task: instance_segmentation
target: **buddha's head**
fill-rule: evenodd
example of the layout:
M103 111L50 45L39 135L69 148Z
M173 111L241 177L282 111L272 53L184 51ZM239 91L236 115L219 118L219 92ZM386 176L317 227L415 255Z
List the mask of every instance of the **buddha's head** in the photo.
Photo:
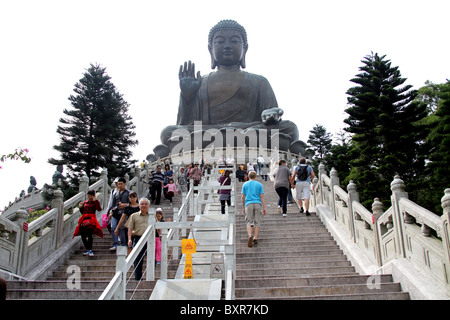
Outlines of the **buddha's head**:
M245 61L245 57L248 47L246 30L234 20L222 20L211 29L208 38L208 47L211 57L211 66L213 70L218 66L230 67L237 66L244 68L246 67Z

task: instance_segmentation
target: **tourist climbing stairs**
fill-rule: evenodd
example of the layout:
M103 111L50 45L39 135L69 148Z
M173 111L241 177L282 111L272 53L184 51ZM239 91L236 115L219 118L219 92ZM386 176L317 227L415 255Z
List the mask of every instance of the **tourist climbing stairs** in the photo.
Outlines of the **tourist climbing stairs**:
M409 294L402 291L399 283L394 283L390 275L377 275L375 279L369 275L359 275L314 212L309 216L299 212L298 206L294 203L288 205L288 213L285 218L278 212L277 203L278 198L271 181L263 182L267 207L267 213L262 222L258 243L250 249L248 245L248 239L241 201L237 201L237 210L238 214L236 218L237 229L236 276L236 299L329 299L338 300L361 299L404 300L409 298ZM237 187L240 193L242 182ZM258 176L257 180L262 181Z

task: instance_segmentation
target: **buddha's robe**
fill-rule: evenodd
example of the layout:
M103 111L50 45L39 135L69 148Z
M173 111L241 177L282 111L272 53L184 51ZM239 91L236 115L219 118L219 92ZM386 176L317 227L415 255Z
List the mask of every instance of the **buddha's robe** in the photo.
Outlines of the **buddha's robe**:
M223 80L217 81L209 80L215 76L211 74L203 77L201 85L193 101L187 104L183 96L180 97L180 103L178 112L177 125L191 125L196 121L202 121L202 125L227 125L240 123L243 128L250 126L256 122L261 123L261 114L263 110L278 107L275 95L267 79L262 76L242 71L241 72L238 81L231 81L228 83Z

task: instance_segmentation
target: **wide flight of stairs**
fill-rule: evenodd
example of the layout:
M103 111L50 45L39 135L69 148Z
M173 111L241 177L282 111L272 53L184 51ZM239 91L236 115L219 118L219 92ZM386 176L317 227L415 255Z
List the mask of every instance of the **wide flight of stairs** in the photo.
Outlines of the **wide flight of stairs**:
M296 203L288 205L288 215L284 218L277 210L277 202L278 198L271 181L263 182L267 207L267 214L263 218L257 246L251 248L247 246L248 238L243 214L238 214L236 218L237 228L236 238L237 245L236 300L251 299L320 299L344 300L355 299L364 300L371 299L394 300L402 300L409 299L409 294L402 291L399 283L393 283L391 275L382 275L375 279L367 275L359 275L335 242L318 217L312 211L310 217L300 213ZM237 201L237 212L242 213L242 206L241 201ZM238 183L239 194L243 183Z
M7 281L7 300L26 299L46 299L55 300L59 299L68 300L74 299L78 300L82 299L93 300L98 299L113 277L115 273L115 266L117 257L115 251L110 251L112 240L110 233L107 229L103 229L104 239L94 236L93 249L94 257L82 256L85 249L80 238L80 243L79 247L63 265L53 272L52 276L42 281ZM156 283L160 276L160 267L157 265L155 275L156 281L134 281L133 266L129 271L127 277L127 295L126 299L148 300ZM173 217L173 207L181 207L181 196L176 196L173 200L173 206L170 206L168 200L161 200L160 206L152 205L152 207L162 207L165 220ZM73 277L72 265L79 267L81 272L80 279L80 289L74 288L74 282L70 282ZM168 273L169 279L175 276L179 263L179 259L169 259Z
M268 299L322 299L343 300L358 299L409 300L409 294L402 291L399 283L394 283L390 275L378 275L379 286L374 285L373 280L369 275L358 274L314 212L308 217L300 213L296 204L289 204L288 209L288 217L282 217L277 210L277 196L271 181L263 182L267 206L267 214L263 219L258 244L252 248L248 248L246 228L240 198L242 183L237 183L236 203L237 207L236 226L236 257L237 277L235 285L237 300ZM45 281L8 281L7 299L98 299L114 275L116 256L115 252L110 252L111 237L108 231L104 230L104 240L95 236L93 248L95 257L82 256L84 249L80 239L80 248ZM134 281L133 267L128 274L127 299L148 299L157 281ZM68 274L68 267L75 265L81 268L81 289L69 289L67 284ZM170 259L168 272L169 279L174 278L179 264L179 259ZM163 208L165 218L172 218L174 208L169 206L168 201L164 201L158 206ZM177 196L174 200L174 207L181 207L181 197ZM156 268L156 278L159 279L159 267Z

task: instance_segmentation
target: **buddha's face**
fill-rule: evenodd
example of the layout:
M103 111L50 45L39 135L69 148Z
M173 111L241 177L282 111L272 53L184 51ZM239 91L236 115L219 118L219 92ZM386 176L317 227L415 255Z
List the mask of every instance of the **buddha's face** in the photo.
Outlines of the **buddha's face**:
M244 56L246 52L247 48L244 47L243 40L241 35L238 31L232 30L218 30L214 35L212 42L212 47L209 48L212 57L218 66L223 66L228 67L235 66L239 65Z

